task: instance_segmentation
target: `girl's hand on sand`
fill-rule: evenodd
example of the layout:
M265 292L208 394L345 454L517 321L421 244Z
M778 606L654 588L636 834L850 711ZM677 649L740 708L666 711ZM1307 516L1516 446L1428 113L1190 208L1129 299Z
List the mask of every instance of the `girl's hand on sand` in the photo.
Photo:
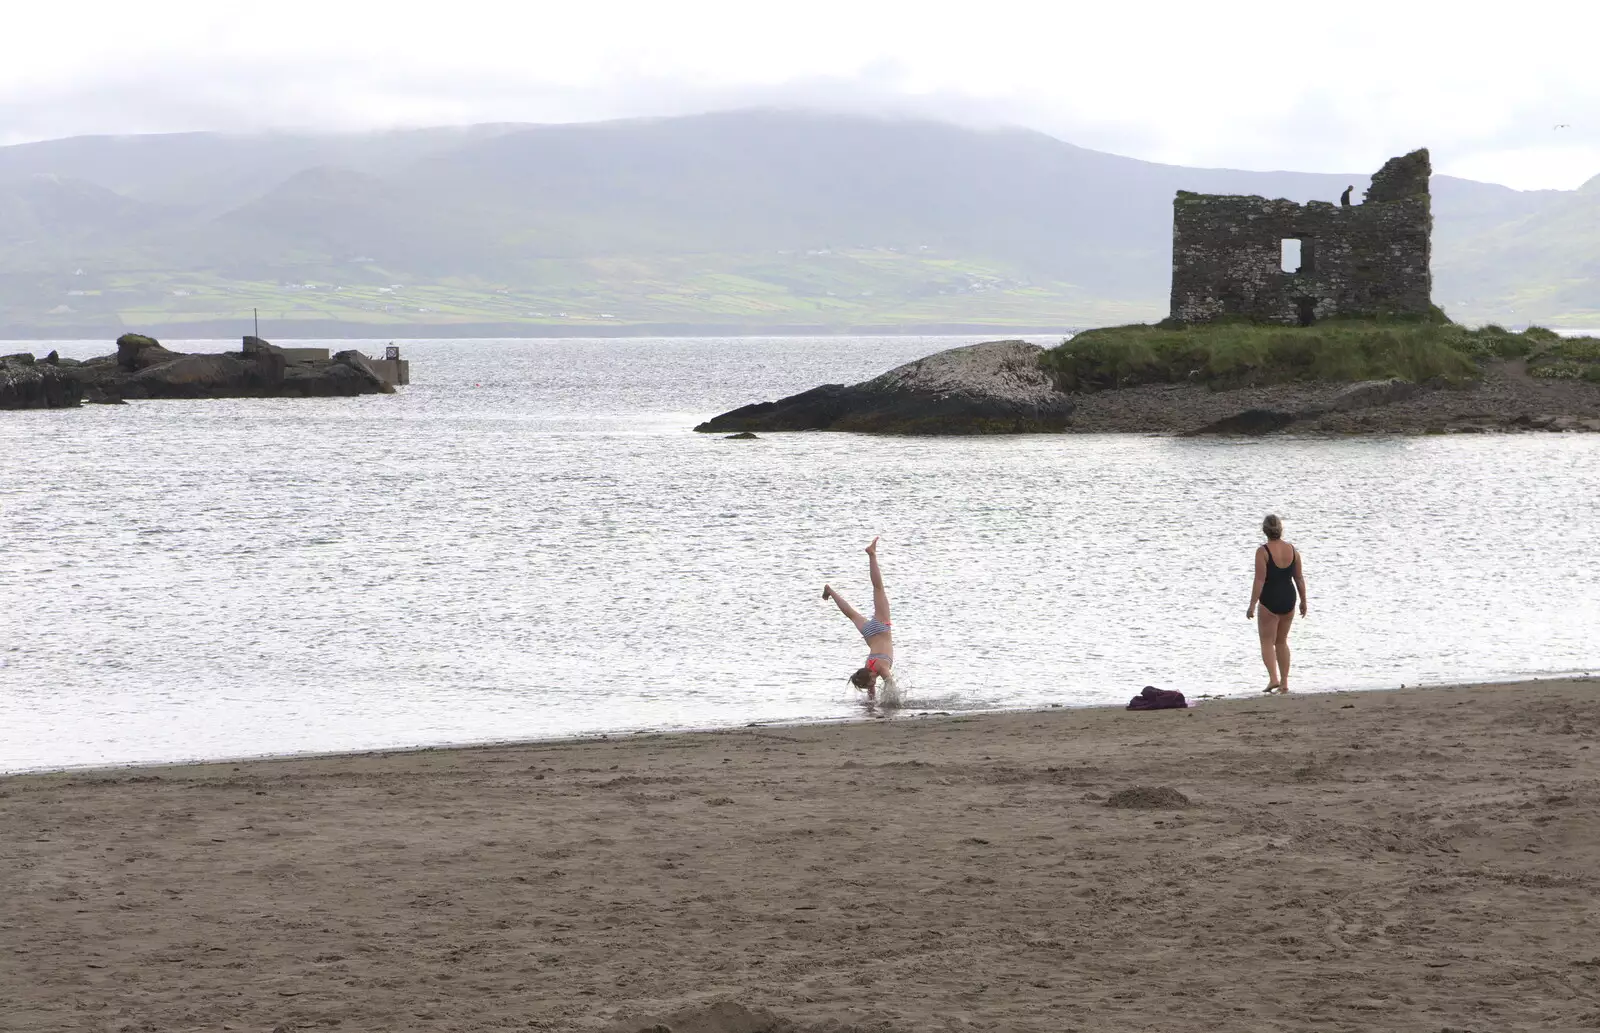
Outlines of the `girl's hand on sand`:
M876 550L879 538L875 536L870 545L864 550L869 554L874 554Z

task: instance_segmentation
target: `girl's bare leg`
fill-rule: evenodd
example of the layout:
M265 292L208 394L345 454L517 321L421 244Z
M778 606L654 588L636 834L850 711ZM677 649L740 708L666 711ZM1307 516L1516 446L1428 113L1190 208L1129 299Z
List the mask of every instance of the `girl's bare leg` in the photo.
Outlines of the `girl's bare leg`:
M834 601L839 609L858 629L864 624L865 620L857 610L853 607L835 590L831 589L831 586L825 585L823 592L823 599Z
M869 569L874 596L874 616L885 624L891 623L890 609L876 553L878 539L876 536L866 550L869 557Z
M1269 689L1278 687L1281 683L1277 657L1277 649L1276 644L1280 617L1263 607L1258 608L1257 614L1258 628L1262 658L1269 675Z
M1273 640L1279 675L1279 692L1288 693L1288 681L1291 658L1291 652L1287 639L1294 615L1292 611L1277 618L1277 626Z

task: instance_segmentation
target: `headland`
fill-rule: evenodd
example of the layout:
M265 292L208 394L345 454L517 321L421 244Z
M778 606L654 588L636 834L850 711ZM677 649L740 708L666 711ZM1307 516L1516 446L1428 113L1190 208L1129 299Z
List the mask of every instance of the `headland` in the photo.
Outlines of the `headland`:
M1080 333L1047 350L1015 341L995 342L931 356L855 386L833 385L724 413L696 428L709 432L825 429L908 434L969 434L1071 431L1194 434L1480 432L1494 430L1600 430L1600 338L1565 338L1537 326L1515 334L1491 324L1474 330L1454 323L1432 302L1432 207L1430 154L1420 149L1386 161L1358 202L1348 186L1337 202L1177 191L1174 199L1169 317L1157 324L1110 327Z
M1441 319L1332 320L1305 327L1237 321L1122 326L1085 331L1049 349L1019 341L999 341L944 351L856 385L827 385L773 402L750 405L718 415L695 428L703 432L830 430L900 434L1084 433L1235 434L1411 434L1538 431L1600 431L1600 337L1563 337L1537 326L1516 333L1493 325L1470 329Z

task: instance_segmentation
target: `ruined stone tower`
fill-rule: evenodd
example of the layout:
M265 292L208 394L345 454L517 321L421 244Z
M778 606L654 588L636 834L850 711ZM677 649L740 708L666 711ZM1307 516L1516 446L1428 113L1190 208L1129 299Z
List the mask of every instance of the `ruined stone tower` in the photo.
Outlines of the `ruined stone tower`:
M1267 322L1306 325L1331 316L1427 315L1431 309L1430 239L1431 235L1430 162L1426 148L1390 160L1374 175L1361 205L1338 205L1317 200L1304 204L1255 196L1209 195L1179 191L1175 199L1171 318L1196 324L1224 317L1240 317ZM1292 256L1294 241L1299 247L1299 269L1285 272L1285 256Z

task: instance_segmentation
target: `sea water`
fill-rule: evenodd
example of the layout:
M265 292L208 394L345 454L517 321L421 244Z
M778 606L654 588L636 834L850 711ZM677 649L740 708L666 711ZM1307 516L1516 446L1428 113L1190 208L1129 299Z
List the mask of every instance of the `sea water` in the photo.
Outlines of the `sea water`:
M305 400L166 401L0 415L0 770L410 746L863 716L863 697L845 681L866 655L860 636L819 593L828 581L859 606L871 605L863 546L880 534L904 705L893 714L1123 702L1148 683L1200 694L1257 692L1266 680L1246 608L1261 516L1276 511L1303 555L1311 612L1293 628L1295 689L1367 688L1600 670L1600 543L1592 507L1600 494L1600 435L1228 440L1062 435L951 439L779 433L744 442L692 433L694 423L736 405L868 376L962 341L955 338L822 338L403 341L413 383L392 396ZM110 349L102 342L3 345L83 357ZM227 342L171 342L184 350L225 350Z

